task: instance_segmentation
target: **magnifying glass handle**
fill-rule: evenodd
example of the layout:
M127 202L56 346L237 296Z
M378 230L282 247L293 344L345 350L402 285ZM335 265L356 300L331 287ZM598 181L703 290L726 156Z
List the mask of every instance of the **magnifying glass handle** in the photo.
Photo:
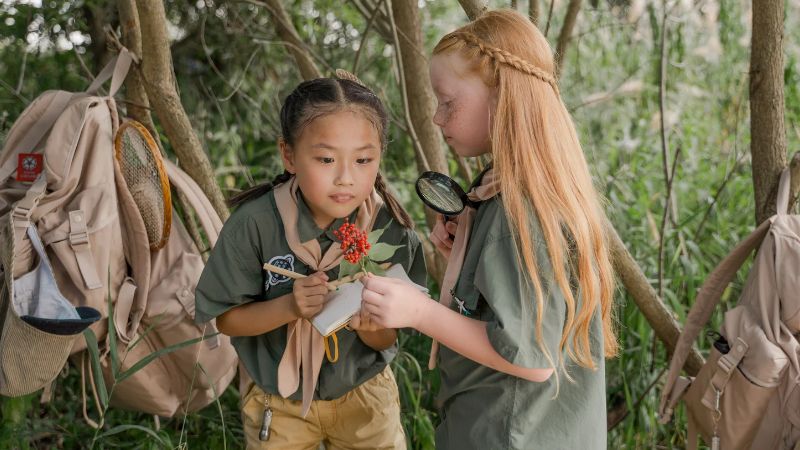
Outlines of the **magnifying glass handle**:
M445 223L445 231L447 231L449 236L450 236L451 241L455 239L455 234L448 231L446 226L448 222L452 222L456 223L455 220L458 216L456 215L449 215L443 214L443 216Z

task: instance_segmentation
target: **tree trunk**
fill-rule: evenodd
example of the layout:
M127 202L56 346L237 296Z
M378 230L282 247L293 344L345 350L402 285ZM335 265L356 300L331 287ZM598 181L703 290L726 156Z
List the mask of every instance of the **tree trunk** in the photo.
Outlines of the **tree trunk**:
M458 0L470 20L474 20L481 14L489 9L487 0Z
M395 46L398 53L399 69L402 73L401 82L406 94L408 123L409 131L415 141L418 170L422 171L429 170L449 174L446 153L439 131L433 122L433 117L435 110L435 98L429 76L427 60L425 55L420 22L419 9L416 3L403 0L391 1L392 21L404 39L396 39ZM436 251L428 258L435 263L429 267L435 279L442 280L446 263ZM432 229L435 223L435 213L425 208L427 225Z
M538 27L539 23L540 11L540 0L529 0L529 17L533 24Z
M430 170L448 174L448 168L445 149L443 145L440 132L433 122L436 101L430 81L427 60L425 55L420 23L419 8L415 2L401 1L392 1L392 11L397 28L407 38L399 39L401 69L404 75L405 87L408 94L408 107L413 127L423 151Z
M780 174L787 163L787 146L785 130L784 113L783 30L784 0L765 0L753 3L752 20L752 41L749 88L750 98L752 171L756 209L756 223L759 224L775 213L775 201Z
M314 62L304 43L300 38L288 14L285 10L280 0L266 0L262 3L267 9L275 22L276 29L279 36L293 56L304 80L308 80L322 77L322 74Z
M96 4L92 3L86 5L82 8L91 40L89 47L92 57L92 69L95 75L103 68L113 55L108 48L108 43L104 28L105 25L113 23L115 18L113 13L113 9L106 5L98 3Z
M150 111L150 103L143 83L140 65L134 64L126 79L125 84L126 110L128 116L144 125L160 144ZM135 4L135 0L118 0L117 4L122 32L122 44L141 60L142 54L141 34L138 14Z
M140 0L136 2L140 21L142 36L148 36L143 42L141 67L144 84L149 98L183 169L198 183L222 219L227 219L229 212L209 160L201 144L181 103L178 93L173 70L164 4L159 0Z
M570 0L562 27L558 37L555 58L555 70L557 78L561 74L564 58L568 47L581 5L581 0Z

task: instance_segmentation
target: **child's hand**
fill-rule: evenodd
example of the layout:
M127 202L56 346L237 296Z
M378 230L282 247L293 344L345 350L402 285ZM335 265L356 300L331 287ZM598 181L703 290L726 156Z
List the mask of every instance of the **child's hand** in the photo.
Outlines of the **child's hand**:
M445 221L443 215L437 214L436 219L436 223L429 237L435 247L444 257L448 259L453 245L453 236L455 235L457 228L457 217L449 221Z
M292 305L293 313L299 318L310 319L320 312L323 308L328 289L326 283L329 277L323 272L318 272L305 278L295 280L293 287Z
M349 326L355 331L376 331L384 329L384 328L373 321L371 315L363 309L361 309L351 318Z
M427 306L433 301L410 283L400 280L369 274L360 280L365 287L362 293L362 309L369 313L372 322L386 328L402 328L409 327L416 328Z

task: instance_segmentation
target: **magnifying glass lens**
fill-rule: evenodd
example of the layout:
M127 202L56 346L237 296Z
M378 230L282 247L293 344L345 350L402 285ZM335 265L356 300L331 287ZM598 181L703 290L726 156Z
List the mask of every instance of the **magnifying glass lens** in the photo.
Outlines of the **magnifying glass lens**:
M462 189L455 181L443 174L435 172L425 172L419 178L416 183L416 190L419 196L427 206L440 213L448 216L457 215L464 209L465 204L464 199L465 195Z
M435 205L440 209L452 213L456 213L463 208L463 204L457 194L441 183L430 180L422 180L420 184L420 192L426 201Z

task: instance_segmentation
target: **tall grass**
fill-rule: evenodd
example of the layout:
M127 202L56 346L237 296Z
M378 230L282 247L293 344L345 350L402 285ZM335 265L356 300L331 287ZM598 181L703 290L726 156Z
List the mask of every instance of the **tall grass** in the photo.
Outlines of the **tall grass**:
M626 245L655 287L659 282L659 240L664 240L662 281L664 300L682 322L703 280L716 263L755 226L749 148L748 72L749 68L749 1L667 2L667 60L664 122L669 148L668 161L676 166L669 221L662 236L661 225L667 194L660 139L659 84L660 35L664 32L662 2L612 1L585 5L566 59L561 91L574 118L597 185L607 200L606 211ZM235 80L242 79L241 94L224 103L218 100L227 90L207 77L187 75L186 61L177 61L176 70L187 108L208 150L222 188L230 192L255 181L271 178L281 168L275 146L278 100L297 80L289 63L270 68L270 75L243 72L248 54L229 57ZM680 410L670 425L659 425L655 416L662 376L668 363L665 349L623 289L618 290L616 315L623 352L606 365L608 408L622 418L609 434L609 448L684 448L685 418ZM151 417L110 408L104 414L106 426L100 434L102 446L110 448L168 448L178 445L193 448L237 447L243 440L235 382L220 397L218 405L184 417L163 420L157 431ZM3 401L0 447L79 448L88 446L96 432L80 420L80 375L71 369L57 380L56 396L50 404L36 405L36 396ZM411 449L432 449L437 421L435 398L439 382L438 373L426 370L429 339L412 333L400 333L398 356L392 364L401 393L402 419ZM790 151L800 148L800 31L797 0L788 0L785 29L787 130ZM409 140L396 125L382 168L424 233L423 209L412 192L416 172ZM388 58L381 57L381 45L364 54L361 78L376 89L395 112L401 110ZM424 12L426 38L429 46L452 25L457 5L428 3ZM717 327L722 312L734 305L744 278L745 270L726 292L709 328ZM340 67L348 67L354 51L347 44L327 46L323 56ZM351 10L337 6L353 29L363 30L367 23ZM329 17L303 23L303 33L321 33ZM550 38L554 42L563 3L555 11ZM314 2L321 8L338 4L331 1ZM698 343L702 350L709 346L702 335Z

